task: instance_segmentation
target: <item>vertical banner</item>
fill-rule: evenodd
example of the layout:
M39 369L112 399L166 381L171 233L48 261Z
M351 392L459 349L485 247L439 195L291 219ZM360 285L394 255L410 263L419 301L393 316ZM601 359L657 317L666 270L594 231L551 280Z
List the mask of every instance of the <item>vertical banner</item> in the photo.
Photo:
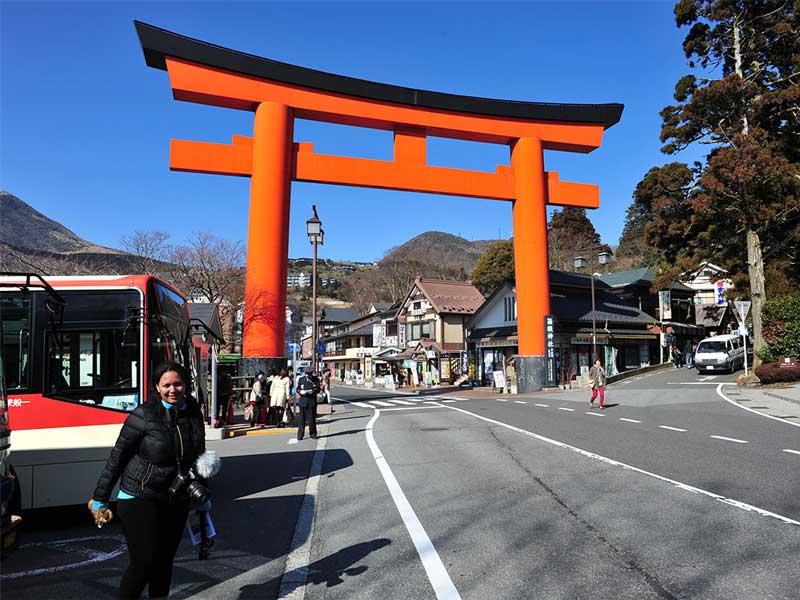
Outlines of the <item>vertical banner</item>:
M728 304L725 297L725 281L717 281L715 284L715 296L716 300L715 304L719 306Z
M669 290L659 291L659 306L661 318L662 321L672 320L671 301L671 294Z
M545 387L557 387L555 356L554 329L554 318L550 315L544 316L545 336L545 342L546 376Z

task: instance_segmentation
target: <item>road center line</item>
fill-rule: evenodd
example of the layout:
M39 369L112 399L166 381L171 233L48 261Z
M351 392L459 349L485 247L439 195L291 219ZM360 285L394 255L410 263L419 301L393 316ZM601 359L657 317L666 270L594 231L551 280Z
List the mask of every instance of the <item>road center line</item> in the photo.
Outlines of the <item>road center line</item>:
M723 436L711 435L709 437L721 440L728 441L741 444L744 444L748 443L747 441Z
M535 406L540 407L548 407L550 406L546 404L536 403L535 402Z
M543 436L539 434L492 419L455 406L446 406L447 409L457 411L483 421L494 424L541 441L582 455L596 460L669 483L682 490L702 495L749 512L754 512L762 516L767 516L795 526L800 526L800 522L776 513L699 488L645 470L556 440Z
M376 409L366 428L366 438L370 450L415 547L438 600L460 600L460 596L436 550L409 502L376 442L373 433L374 424L379 418L381 411ZM448 405L446 408L455 408Z
M800 455L800 451L791 449L783 449L783 452Z
M317 440L316 448L313 456L302 504L299 512L291 545L291 551L287 557L280 585L279 597L292 600L302 600L305 596L305 591L311 559L311 545L318 502L319 485L327 439L324 435Z
M685 429L668 426L659 425L658 427L663 429L680 432L687 432L687 430Z
M508 400L506 399L496 398L496 401L501 402L508 402Z
M599 417L605 417L606 415L600 413L587 411L585 414L594 416Z
M574 412L575 409L563 407L559 407L558 410Z
M624 418L620 417L619 420L627 422L636 423L641 423L641 421L639 420L632 419L628 418Z
M527 402L523 401L514 401L515 403L522 404L527 404Z

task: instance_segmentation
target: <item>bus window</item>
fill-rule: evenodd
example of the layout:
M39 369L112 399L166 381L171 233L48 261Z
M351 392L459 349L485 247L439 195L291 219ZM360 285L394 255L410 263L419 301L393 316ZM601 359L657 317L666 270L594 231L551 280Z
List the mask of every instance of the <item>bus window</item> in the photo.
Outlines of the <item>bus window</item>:
M20 392L29 388L30 327L31 313L31 305L30 296L24 296L18 292L0 294L0 316L3 322L2 342L5 365L6 384L8 391Z
M62 400L103 406L109 408L127 411L133 410L137 403L136 389L138 374L139 344L123 344L125 332L118 330L105 331L70 331L48 332L47 357L45 371L46 395Z

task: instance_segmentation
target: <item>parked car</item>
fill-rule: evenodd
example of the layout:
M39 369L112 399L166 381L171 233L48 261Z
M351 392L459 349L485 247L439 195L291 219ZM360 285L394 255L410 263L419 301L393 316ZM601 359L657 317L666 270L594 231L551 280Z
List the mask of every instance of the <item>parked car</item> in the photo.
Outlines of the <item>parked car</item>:
M741 336L733 335L721 335L704 339L698 345L694 359L695 365L699 372L708 371L728 371L732 373L736 370L744 367L745 355L744 341Z

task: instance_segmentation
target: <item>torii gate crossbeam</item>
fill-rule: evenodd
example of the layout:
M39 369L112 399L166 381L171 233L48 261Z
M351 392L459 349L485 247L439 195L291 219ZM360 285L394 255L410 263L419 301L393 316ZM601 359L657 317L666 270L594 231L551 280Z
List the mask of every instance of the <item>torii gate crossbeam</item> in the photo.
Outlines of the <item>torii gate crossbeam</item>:
M233 136L231 145L179 140L171 141L170 168L174 170L251 177L243 356L252 359L283 359L290 196L292 180L484 198L512 202L518 315L521 391L541 389L544 378L545 352L544 318L550 312L546 205L599 207L598 186L559 181L558 173L544 171L544 149L586 153L600 146L603 131L620 120L622 105L543 104L469 97L399 87L319 72L234 51L135 22L148 66L167 70L175 99L255 112L253 137ZM394 131L394 156L392 162L316 154L311 143L294 143L293 119L299 118ZM492 173L428 166L426 160L426 144L428 135L501 144L511 147L511 166L500 166Z

